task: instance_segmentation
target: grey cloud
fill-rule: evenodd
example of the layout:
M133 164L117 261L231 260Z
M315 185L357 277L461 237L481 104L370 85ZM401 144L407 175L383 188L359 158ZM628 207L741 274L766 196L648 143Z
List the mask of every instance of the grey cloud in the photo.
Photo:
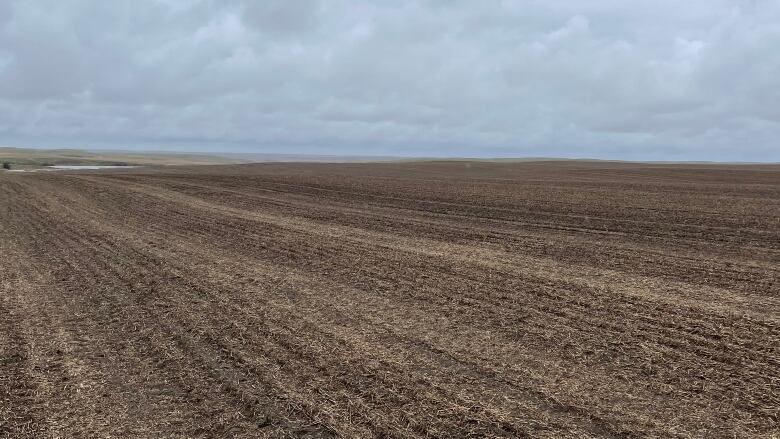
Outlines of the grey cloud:
M780 160L780 26L780 1L587 1L359 1L121 0L20 0L0 2L0 143L20 145L208 149L336 154L360 154L563 156L643 159Z
M264 32L275 34L302 36L306 36L307 32L317 25L317 19L320 4L313 0L301 0L293 2L284 0L272 0L260 2L249 2L243 10L243 22L251 29L257 29Z

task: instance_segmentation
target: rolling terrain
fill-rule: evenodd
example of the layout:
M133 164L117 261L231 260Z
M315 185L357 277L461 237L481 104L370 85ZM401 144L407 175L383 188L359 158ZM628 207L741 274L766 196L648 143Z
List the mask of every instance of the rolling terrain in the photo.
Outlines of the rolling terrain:
M145 165L158 166L181 165L208 165L245 163L250 161L239 157L228 157L200 154L170 153L157 153L122 151L90 151L71 149L55 149L51 150L8 147L0 147L0 164L7 163L12 169L33 170L54 165Z
M0 438L382 437L679 438L777 438L780 429L780 166L691 165L567 162L510 163L428 162L416 163L350 164L283 163L99 172L0 173Z

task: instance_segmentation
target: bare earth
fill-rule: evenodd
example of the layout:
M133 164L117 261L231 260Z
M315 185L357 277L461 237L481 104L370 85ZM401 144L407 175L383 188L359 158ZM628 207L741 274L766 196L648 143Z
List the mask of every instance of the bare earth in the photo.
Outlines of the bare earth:
M494 163L430 162L396 164L274 164L131 170L119 172L0 173L0 438L310 437L773 438L780 434L780 166L655 165L592 163Z

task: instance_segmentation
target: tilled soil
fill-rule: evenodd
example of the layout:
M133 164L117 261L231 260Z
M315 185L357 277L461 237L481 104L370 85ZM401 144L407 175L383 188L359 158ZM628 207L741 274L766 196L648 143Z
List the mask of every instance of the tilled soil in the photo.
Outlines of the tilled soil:
M780 167L584 163L505 163L434 162L397 164L271 164L110 172L0 174L0 438L384 437L681 438L775 438L780 431Z

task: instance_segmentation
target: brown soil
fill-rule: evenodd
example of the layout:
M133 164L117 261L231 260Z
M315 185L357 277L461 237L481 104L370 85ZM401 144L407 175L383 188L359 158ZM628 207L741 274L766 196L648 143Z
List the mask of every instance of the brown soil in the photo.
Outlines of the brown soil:
M378 437L689 438L773 438L780 434L780 167L579 163L497 163L432 162L397 164L274 164L111 172L0 174L0 438Z

